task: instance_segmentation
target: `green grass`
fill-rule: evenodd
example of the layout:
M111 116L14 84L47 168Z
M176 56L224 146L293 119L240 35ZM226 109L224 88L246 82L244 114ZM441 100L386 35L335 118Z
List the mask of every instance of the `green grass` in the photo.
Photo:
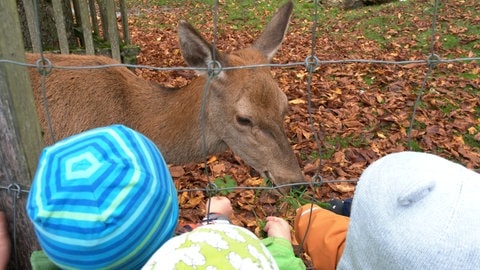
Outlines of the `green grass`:
M307 189L293 189L289 192L290 193L283 196L282 197L280 201L286 203L294 209L296 209L306 204L313 203L318 205L321 207L325 208L331 205L328 203L320 202L312 199L308 194L306 190Z
M240 1L226 1L218 2L217 9L217 17L220 24L233 26L231 28L240 30L245 28L261 30L279 7L285 2L281 1L255 0L242 0ZM211 0L198 0L194 1L184 0L158 0L154 1L132 0L127 0L127 4L130 9L136 8L147 9L157 7L168 9L176 8L188 10L188 20L195 25L201 25L213 21L213 16L215 8L215 1ZM294 16L312 19L309 14L313 7L312 3L304 3L295 5ZM149 24L140 24L140 26L149 28ZM158 28L162 25L156 25Z
M445 105L440 107L440 109L443 113L447 115L460 108L460 106L458 104L448 103ZM448 102L448 100L445 101Z
M393 25L396 27L395 17L392 15L387 16L379 16L364 20L362 22L358 27L363 30L364 36L368 39L376 42L382 46L384 46L388 43L387 38L386 31L387 33L389 27Z
M442 44L444 49L448 50L453 49L459 47L461 39L457 36L451 34L447 34L442 36Z
M413 125L413 129L420 130L426 130L424 129L428 126L426 124L417 120L414 120Z
M456 49L460 48L463 52L472 52L478 56L480 52L480 48L478 45L478 38L480 35L480 25L478 24L467 22L463 20L450 20L441 24L441 28L446 32L442 35L443 49L447 50L452 49ZM480 10L472 9L466 9L463 11L466 17L470 17L472 18L480 16Z
M214 184L218 187L216 188L223 189L219 191L220 196L221 195L224 196L232 192L234 192L234 190L237 186L237 182L229 175L226 175L222 177L218 177L214 179Z
M468 145L473 148L477 148L476 149L478 152L480 149L480 141L475 140L474 136L476 135L472 134L470 134L468 133L463 135L463 139L466 145ZM480 132L480 125L476 125L475 128L478 131L476 132Z
M420 31L413 34L413 37L415 42L413 46L412 45L412 50L418 50L422 52L423 54L427 54L430 53L431 45L430 46L431 40L431 33L430 29L427 31Z
M361 136L354 135L350 135L344 136L340 135L333 137L327 137L323 139L325 147L321 149L322 151L321 155L322 159L329 159L333 157L334 153L338 151L339 149L343 149L349 147L359 147L361 148L369 145L367 140ZM311 157L315 157L310 160L314 160L318 158L318 154L316 151L314 155L310 154Z
M234 29L239 29L246 26L259 30L263 29L265 22L266 24L265 17L270 18L275 12L278 7L277 5L273 5L270 1L260 1L256 2L248 1L228 1L223 5L221 6L222 10L220 11L227 15L222 17L226 23L230 24ZM261 9L257 8L257 5L261 5Z
M313 151L306 153L300 153L300 158L305 161L305 160L309 160L312 161L318 159L319 155L318 150L314 149L313 150Z
M480 75L476 74L466 72L464 73L459 74L459 76L463 77L463 78L471 80L477 79L480 77L478 76Z
M472 85L467 85L463 90L469 93L476 95L480 95L480 88L476 87L475 87ZM480 118L480 115L479 116Z
M365 84L370 85L372 85L374 83L375 79L375 77L371 75L365 75L363 78L363 79L365 83Z
M412 151L416 151L421 152L423 151L418 141L417 141L413 139L409 140L411 141L405 143L407 149L411 150Z

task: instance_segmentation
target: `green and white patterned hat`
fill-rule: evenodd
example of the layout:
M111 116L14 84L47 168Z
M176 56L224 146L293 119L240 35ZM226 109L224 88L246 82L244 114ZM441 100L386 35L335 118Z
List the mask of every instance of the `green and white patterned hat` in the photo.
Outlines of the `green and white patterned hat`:
M143 269L163 269L161 270L180 269L239 270L261 270L278 269L276 262L270 253L260 240L253 233L246 229L235 225L227 224L212 224L199 227L192 231L173 238L167 242L152 256Z

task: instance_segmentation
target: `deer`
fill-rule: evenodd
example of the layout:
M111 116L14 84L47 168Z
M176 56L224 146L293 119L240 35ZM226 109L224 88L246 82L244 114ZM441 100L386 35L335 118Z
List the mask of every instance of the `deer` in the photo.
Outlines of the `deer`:
M160 83L141 78L124 66L120 66L98 69L53 69L45 78L45 90L42 86L42 77L35 68L29 70L35 104L45 145L53 144L49 131L50 126L57 140L92 128L114 124L122 124L138 131L152 140L158 147L167 163L181 165L201 161L205 156L221 153L229 149L264 178L268 177L275 186L305 181L303 175L284 128L284 121L288 108L288 100L286 94L280 90L270 71L268 65L279 48L285 36L293 9L293 3L289 1L279 8L258 38L251 45L228 54L220 51L208 42L187 21L179 21L177 29L180 50L186 64L196 69L197 76L185 86L180 88L163 87ZM82 66L119 64L112 59L105 56L44 54L54 67ZM215 76L209 78L208 67L212 62L220 65ZM34 63L41 57L37 54L26 53L27 62ZM261 65L260 67L231 69L226 67L246 66ZM209 79L208 93L203 99L205 85ZM47 101L49 121L45 110L44 97Z

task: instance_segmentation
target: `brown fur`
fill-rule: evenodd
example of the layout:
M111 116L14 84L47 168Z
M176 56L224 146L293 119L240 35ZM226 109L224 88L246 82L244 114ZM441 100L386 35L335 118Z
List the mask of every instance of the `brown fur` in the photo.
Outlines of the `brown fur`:
M168 163L184 164L202 159L201 104L206 81L204 76L197 77L186 87L174 90L165 88L154 82L147 81L138 77L125 67L96 69L54 69L46 78L46 92L49 111L56 140L93 128L118 123L123 124L137 130L152 139L157 145ZM222 71L217 78L213 79L209 88L205 108L205 131L208 155L223 152L228 146L247 163L266 176L270 176L275 184L281 184L302 181L303 177L283 128L284 115L287 109L287 99L272 77L268 68L257 68L253 69L239 69ZM252 47L237 51L229 55L215 52L223 67L267 63L280 44L270 42L272 34L283 37L291 10L286 4L266 29L276 32L265 35L270 40L260 40ZM196 67L204 67L211 57L209 44L189 25L183 22L179 26L179 35L182 52L187 63ZM56 66L86 66L112 64L116 62L111 59L99 56L57 55L45 55ZM41 77L35 69L31 69L30 75L38 114L43 131L46 144L52 144L48 130L42 94ZM34 64L39 55L27 54L27 61ZM241 122L248 118L250 123Z

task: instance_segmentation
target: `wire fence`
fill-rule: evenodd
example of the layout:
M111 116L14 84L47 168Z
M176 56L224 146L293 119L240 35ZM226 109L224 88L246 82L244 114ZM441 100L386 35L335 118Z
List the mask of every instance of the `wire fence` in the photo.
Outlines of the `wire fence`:
M205 94L208 90L212 80L223 70L269 67L285 68L289 67L303 69L307 72L307 82L306 86L307 98L308 121L317 147L318 156L320 160L314 176L309 181L284 185L250 187L252 186L240 186L232 188L222 188L217 186L210 180L207 162L205 135L205 111L203 105L201 114L203 135L202 140L205 172L208 182L205 188L180 189L177 193L192 192L204 192L207 197L213 196L223 191L232 191L255 190L268 191L301 186L306 186L315 189L328 183L340 183L345 182L356 183L358 179L340 180L324 180L321 175L322 163L322 145L318 130L313 117L315 109L312 104L312 83L315 73L320 66L336 64L346 64L359 63L389 65L403 65L414 64L425 65L427 69L413 106L408 131L407 145L409 145L416 114L423 94L427 86L427 82L438 64L460 62L479 61L480 57L475 57L444 59L439 56L435 49L435 41L438 11L440 0L435 0L433 4L433 11L429 54L422 60L407 60L393 61L370 59L320 60L317 56L317 44L316 46L319 13L318 9L319 3L315 0L312 17L313 23L310 33L311 37L311 43L310 54L305 57L305 61L276 64L269 64L229 67L223 67L214 59L205 70L209 76L204 89ZM37 69L45 79L53 69L81 70L86 69L106 69L116 67L125 67L139 69L147 69L158 71L199 70L199 68L183 67L157 67L144 65L118 64L87 66L58 66L45 57L42 52L36 64L23 63L4 59L0 59L0 63L19 65ZM29 187L20 187L6 174L6 178L10 181L10 185L0 187L14 198L18 198L23 193L28 193ZM218 1L215 1L213 6L214 22L213 45L215 48L217 43L218 7ZM14 233L13 244L17 241ZM316 202L314 197L311 202ZM50 134L54 137L52 130Z

